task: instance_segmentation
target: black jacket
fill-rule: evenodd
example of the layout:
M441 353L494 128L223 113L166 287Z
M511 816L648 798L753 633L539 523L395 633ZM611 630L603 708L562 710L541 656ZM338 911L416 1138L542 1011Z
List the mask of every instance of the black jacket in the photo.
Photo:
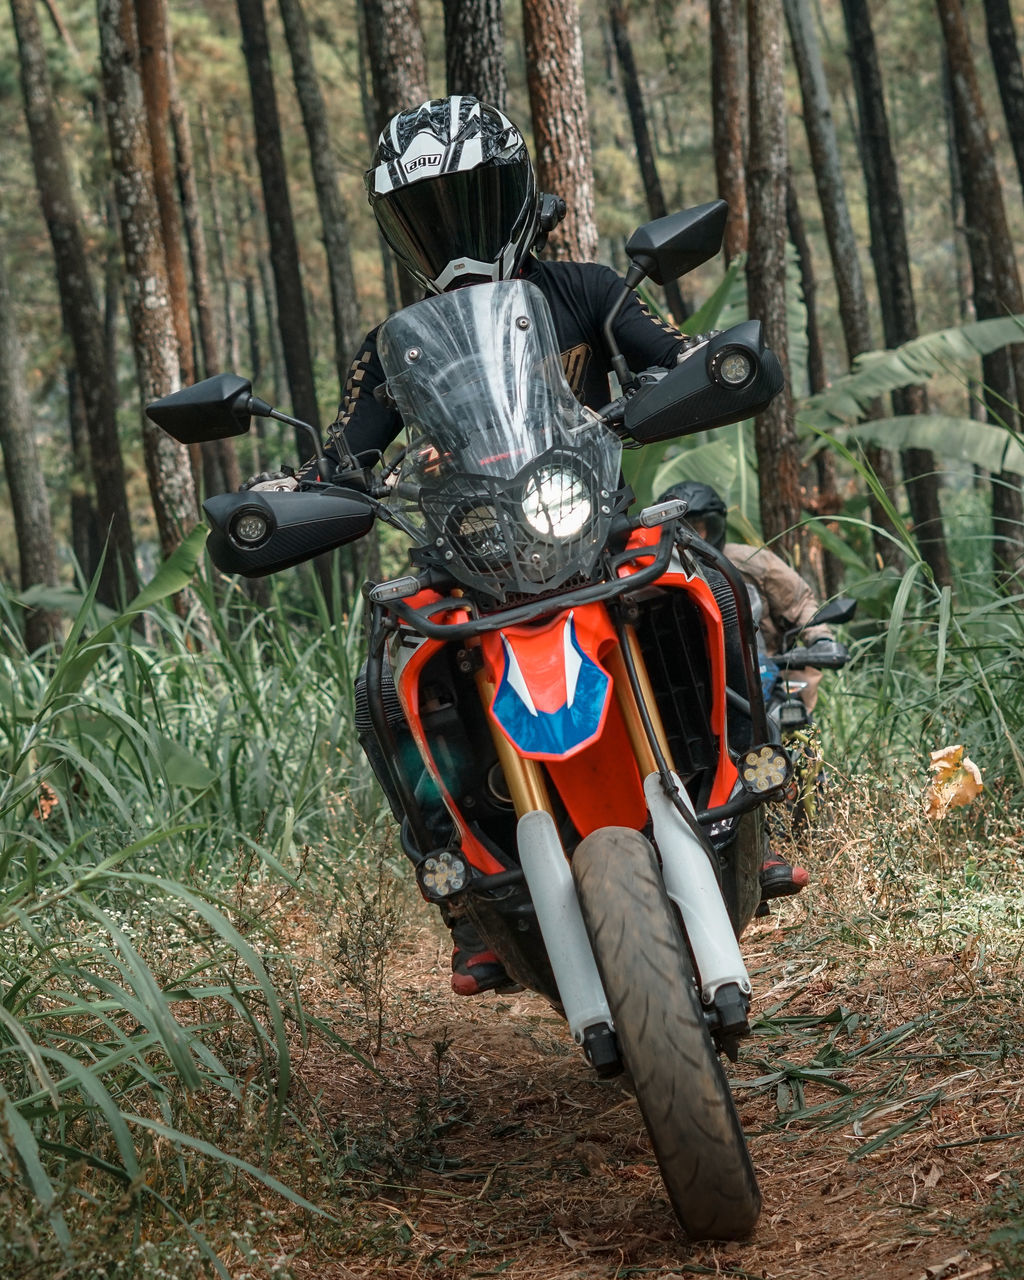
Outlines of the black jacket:
M612 360L603 340L603 324L623 289L623 281L612 269L598 264L540 260L529 258L521 277L539 288L549 303L567 380L577 399L594 410L603 407L610 399L608 376ZM377 352L377 327L369 333L349 372L334 429L343 431L348 446L364 465L371 465L403 428L397 411L377 401L372 392L386 380ZM631 370L638 371L655 365L672 366L688 343L680 331L654 317L632 293L614 325L615 338Z

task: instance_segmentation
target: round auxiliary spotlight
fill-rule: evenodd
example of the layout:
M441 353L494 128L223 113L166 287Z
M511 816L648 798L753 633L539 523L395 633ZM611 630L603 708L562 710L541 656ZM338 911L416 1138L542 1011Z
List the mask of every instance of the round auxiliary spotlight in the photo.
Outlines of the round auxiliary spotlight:
M782 787L788 779L791 769L791 763L788 754L782 747L770 744L766 744L748 751L739 762L739 774L742 785L749 791L759 794L770 792Z
M737 345L720 348L711 358L708 367L709 374L713 380L721 386L735 390L745 387L754 379L758 370L759 363L754 353Z
M263 545L274 531L275 523L272 516L266 509L254 505L242 508L233 515L228 526L228 533L231 540L241 550L253 550Z

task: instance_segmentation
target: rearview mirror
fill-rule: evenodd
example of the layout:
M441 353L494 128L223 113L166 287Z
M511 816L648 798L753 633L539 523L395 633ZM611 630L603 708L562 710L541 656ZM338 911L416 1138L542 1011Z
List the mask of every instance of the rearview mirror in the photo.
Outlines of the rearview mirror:
M626 244L625 249L635 268L659 285L682 276L715 256L721 248L729 207L724 200L715 200L656 220L637 229Z
M242 435L250 429L251 419L250 402L252 398L252 385L250 381L234 373L222 373L161 398L146 406L145 412L149 418L179 442L187 445Z

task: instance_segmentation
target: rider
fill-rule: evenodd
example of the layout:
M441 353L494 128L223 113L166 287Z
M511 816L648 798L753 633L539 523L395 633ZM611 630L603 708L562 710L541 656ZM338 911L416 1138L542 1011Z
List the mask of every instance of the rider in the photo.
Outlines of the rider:
M698 481L687 480L671 485L658 500L679 499L687 502L686 522L702 537L717 548L738 568L744 579L756 589L763 603L759 629L766 653L771 656L779 652L784 632L802 629L807 645L824 656L834 654L839 643L828 625L805 626L820 607L812 591L798 572L769 548L725 541L727 505L712 486ZM813 710L822 673L820 669L810 668L797 674L804 686L800 694L809 712Z
M801 576L779 556L767 548L725 541L727 504L712 486L692 479L673 484L661 494L659 500L679 499L688 503L685 519L698 535L721 551L738 569L743 577L759 593L763 606L758 626L767 654L771 656L778 652L785 632L802 628L807 645L814 651L829 657L842 648L827 625L806 626L819 607L812 590ZM762 900L797 893L809 880L807 871L770 851L761 867ZM822 673L820 669L808 668L792 674L804 684L800 694L809 712L813 710Z
M540 260L533 254L564 214L564 201L538 192L534 169L524 139L515 124L499 110L467 95L455 95L397 113L380 134L372 167L365 175L368 197L381 232L401 263L429 294L502 279L521 278L536 286L548 301L568 385L582 403L596 410L609 402L611 357L602 333L605 320L624 291L623 281L611 268L596 263ZM374 464L403 427L396 409L372 393L385 382L373 328L351 366L331 434L341 438L363 467ZM653 315L631 291L614 324L614 338L631 369L673 366L695 341ZM486 951L468 919L449 920L454 940L452 987L460 995L508 986L507 974L492 952ZM259 477L267 486L294 487L295 477Z

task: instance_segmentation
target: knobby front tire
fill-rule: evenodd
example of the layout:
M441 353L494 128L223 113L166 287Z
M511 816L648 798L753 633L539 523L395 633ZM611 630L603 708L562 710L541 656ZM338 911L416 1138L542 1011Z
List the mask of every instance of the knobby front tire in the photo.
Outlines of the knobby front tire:
M654 851L644 836L629 828L606 827L591 834L576 847L572 865L582 910L614 1021L621 1054L631 1073L642 1114L671 1203L682 1226L692 1239L744 1239L752 1233L760 1214L761 1196L727 1081L711 1039L699 1001L693 968L674 908L665 891Z

